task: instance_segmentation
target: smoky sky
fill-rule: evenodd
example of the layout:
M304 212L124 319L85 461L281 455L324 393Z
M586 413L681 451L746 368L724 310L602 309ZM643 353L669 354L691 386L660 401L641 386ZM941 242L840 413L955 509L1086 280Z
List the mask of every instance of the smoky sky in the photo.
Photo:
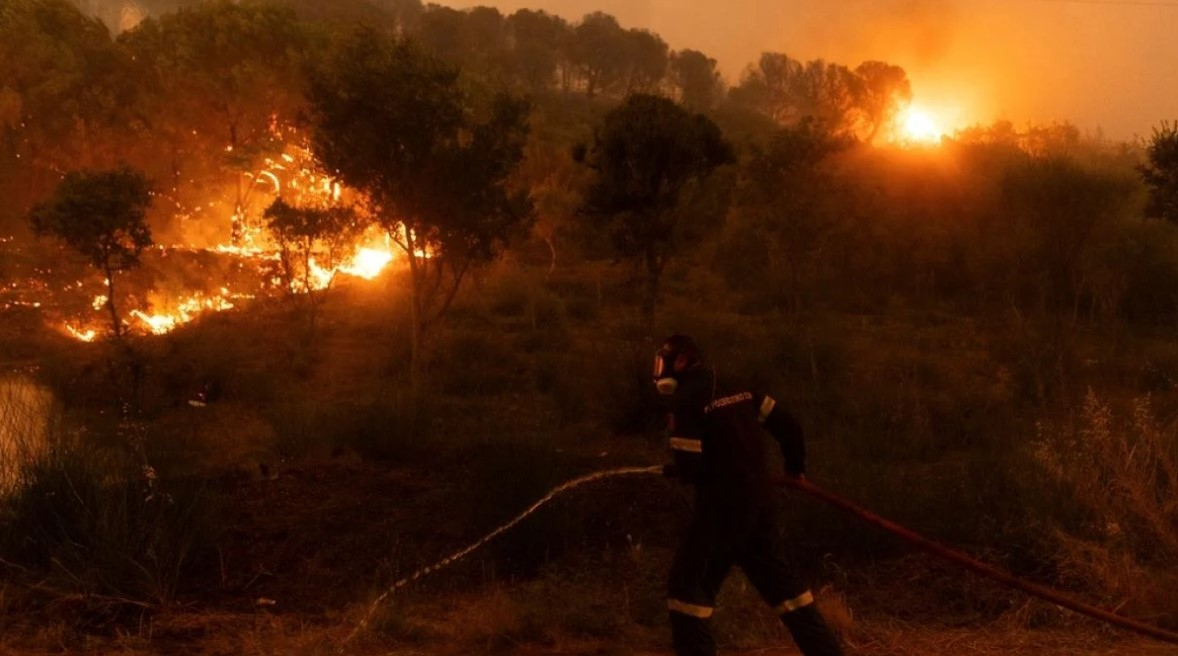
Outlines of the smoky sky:
M445 4L461 7L490 4L507 13L523 7L540 9L574 20L597 9L615 15L624 26L652 29L674 48L696 48L717 59L729 83L737 82L743 69L764 51L780 51L798 59L825 59L854 66L872 58L904 66L912 80L917 104L928 109L950 127L1007 119L1018 125L1066 120L1119 140L1148 135L1159 122L1178 119L1178 0L1154 0L1153 4L1116 0L489 0L448 0Z

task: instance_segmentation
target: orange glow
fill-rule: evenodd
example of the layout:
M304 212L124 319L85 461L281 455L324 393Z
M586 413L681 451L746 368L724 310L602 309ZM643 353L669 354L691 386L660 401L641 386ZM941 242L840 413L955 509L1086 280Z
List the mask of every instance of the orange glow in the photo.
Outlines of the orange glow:
M311 152L306 146L289 145L283 153L265 160L263 169L244 176L250 181L250 192L262 194L262 198L229 217L235 228L236 244L224 243L202 247L192 244L154 247L164 258L171 252L213 252L233 258L257 271L261 280L281 259L279 247L260 220L259 208L280 194L297 207L330 207L354 198L355 194L315 167ZM340 273L366 280L373 280L401 258L397 247L389 236L373 227L337 254L312 253L305 274L299 273L290 281L276 275L267 279L271 290L297 294L310 294L328 289ZM197 292L181 297L153 297L126 313L125 328L128 332L158 335L166 334L206 313L229 310L253 295L232 292L223 287L215 292ZM109 321L104 322L98 313L106 312L107 296L98 293L90 302L96 316L80 321L61 324L62 331L80 341L89 342L110 331Z
M928 112L918 107L913 106L902 112L898 118L899 130L898 139L899 143L914 145L934 145L939 143L944 135L944 131L935 118Z
M64 324L65 333L83 342L93 342L97 336L97 331L93 329L84 329L78 328L68 323Z
M376 278L395 257L394 253L386 247L382 249L368 247L362 247L358 249L351 262L341 267L339 271L368 280Z

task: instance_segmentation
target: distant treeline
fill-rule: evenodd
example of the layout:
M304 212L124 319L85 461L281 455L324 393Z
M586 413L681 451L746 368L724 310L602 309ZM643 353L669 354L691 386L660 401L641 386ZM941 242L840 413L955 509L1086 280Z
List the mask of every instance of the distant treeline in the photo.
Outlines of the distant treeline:
M1150 149L1101 141L1068 124L1018 128L1006 122L959 132L935 153L921 154L869 147L912 95L903 69L871 61L854 68L767 52L729 89L706 54L691 50L672 51L655 33L622 27L612 16L593 12L575 24L544 12L521 10L507 16L485 7L462 11L406 0L323 2L315 0L185 3L87 4L84 9L104 17L131 15L139 21L113 38L107 26L67 0L5 0L0 12L0 229L20 232L29 206L46 196L68 170L130 164L154 182L153 229L160 243L201 230L227 237L230 216L260 215L273 194L259 173L295 144L308 145L308 82L360 23L384 37L407 38L416 49L458 70L469 113L485 112L498 92L529 97L533 105L526 155L511 181L529 197L536 235L553 255L575 242L588 253L596 246L579 231L592 172L571 157L577 144L586 145L608 110L637 92L666 97L713 120L737 150L734 161L696 191L683 210L705 224L668 237L676 249L697 243L741 253L739 259L717 255L714 267L747 292L751 277L763 281L761 302L802 308L842 290L842 300L869 293L873 303L896 294L1062 312L1073 322L1098 316L1164 322L1178 315L1178 244L1169 225L1143 223L1144 216L1174 218L1176 133L1164 124Z
M225 173L257 171L262 153L276 153L281 131L299 123L305 74L336 35L359 23L412 39L428 53L461 68L471 84L525 94L554 94L609 103L638 92L669 96L692 110L724 113L737 123L764 127L810 120L832 133L872 141L912 94L904 70L882 62L867 62L855 68L821 61L803 62L771 52L749 67L737 86L728 88L711 57L692 49L673 51L656 33L621 26L614 17L598 11L574 23L542 11L520 10L508 16L486 6L462 11L412 0L234 2L7 0L0 9L0 191L6 199L0 224L8 226L70 168L106 166L123 160L147 171L178 214L196 217L238 181Z

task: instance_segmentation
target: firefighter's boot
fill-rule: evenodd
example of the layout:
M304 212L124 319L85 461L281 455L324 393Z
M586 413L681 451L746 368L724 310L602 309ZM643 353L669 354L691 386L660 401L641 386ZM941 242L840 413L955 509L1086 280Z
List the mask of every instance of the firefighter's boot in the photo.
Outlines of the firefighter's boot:
M676 656L716 656L716 645L707 619L697 617L672 611L670 617L673 647Z
M838 640L834 635L815 606L812 604L781 614L782 621L789 630L795 643L804 656L842 656L843 652Z

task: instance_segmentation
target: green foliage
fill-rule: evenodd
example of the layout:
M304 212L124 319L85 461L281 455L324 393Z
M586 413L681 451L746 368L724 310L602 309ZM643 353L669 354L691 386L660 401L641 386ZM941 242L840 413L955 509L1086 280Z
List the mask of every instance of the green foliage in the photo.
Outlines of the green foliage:
M6 526L0 534L0 556L8 562L21 564L32 575L44 578L41 584L62 595L92 595L92 611L106 614L131 610L135 606L151 607L173 603L178 590L211 543L216 527L210 498L200 485L188 481L163 479L152 467L138 464L128 453L93 446L94 434L75 437L55 436L44 450L24 464L21 482L12 494L1 500Z
M861 94L862 80L852 71L844 66L819 60L804 62L792 59L781 53L766 52L762 54L758 62L748 67L739 85L730 91L733 101L769 117L781 125L795 124L807 120L814 122L824 131L839 135L851 134L856 124L855 110L858 98Z
M114 274L138 266L141 252L152 243L150 230L146 222L146 211L151 203L151 186L144 175L125 166L115 170L68 172L50 199L31 209L29 217L34 233L57 238L84 257L88 263L106 276L107 306L111 315L113 332L117 336L122 333L122 323L116 307Z
M696 50L686 49L672 53L669 63L669 78L677 90L680 103L685 107L693 111L706 111L713 108L719 101L725 89L723 81L717 69L717 61Z
M198 139L191 147L206 147L226 153L234 170L249 170L259 149L270 135L274 120L282 124L292 119L299 103L299 54L309 43L293 12L274 4L236 3L221 0L194 6L147 20L120 37L120 43L130 51L142 68L137 72L153 86L152 106L153 129L186 146L192 136Z
M145 221L146 210L150 204L150 185L143 175L126 167L114 170L94 172L71 172L66 175L51 200L37 206L30 214L30 221L35 232L40 235L58 238L85 258L90 265L105 272L126 270L138 265L141 251L152 244L150 230Z
M131 60L114 45L106 28L97 20L86 17L66 0L8 0L0 5L0 194L6 199L4 208L0 208L0 221L18 218L59 179L62 170L113 166L125 151L125 145L141 124L140 117L127 109L135 106L143 91L131 69Z
M396 238L413 240L410 246L439 251L456 260L464 256L486 256L494 239L502 238L509 226L519 219L512 211L512 200L502 190L502 182L521 157L527 105L503 96L496 100L485 122L474 123L465 106L466 99L457 83L457 71L418 52L410 43L390 40L371 31L358 30L337 46L311 81L311 103L315 115L315 154L347 184L368 194L380 210L379 218ZM408 234L394 234L403 228Z
M357 29L338 43L312 77L309 97L314 123L313 143L317 157L327 169L336 171L343 182L367 195L378 221L409 258L411 277L412 378L415 391L422 384L423 336L427 327L445 314L469 269L492 258L496 245L523 221L522 199L506 190L506 182L523 155L529 104L504 94L496 96L482 121L469 109L455 69L421 53L411 43L390 39L371 29Z
M1147 216L1178 223L1178 123L1163 122L1159 127L1155 128L1147 150L1148 163L1139 168L1139 172L1148 190Z
M513 54L515 70L524 86L533 90L549 89L555 82L562 51L571 31L569 24L563 18L541 11L520 9L507 18L507 26L514 38L515 50Z
M1025 165L1009 168L1002 185L1013 223L1007 228L1015 239L1023 238L1029 250L1017 264L1029 278L1038 279L1037 291L1043 301L1059 307L1075 304L1084 291L1086 266L1095 241L1102 237L1101 232L1122 214L1127 207L1131 186L1114 175L1086 169L1069 158L1030 159Z
M692 217L698 219L682 201L687 194L703 185L713 170L733 160L732 150L715 124L705 116L690 113L666 98L646 95L633 95L607 115L588 157L588 165L594 170L595 179L587 194L583 210L587 219L599 222L611 235L619 257L632 257L641 262L648 279L644 311L648 318L652 316L657 298L659 278L672 255L693 232Z

